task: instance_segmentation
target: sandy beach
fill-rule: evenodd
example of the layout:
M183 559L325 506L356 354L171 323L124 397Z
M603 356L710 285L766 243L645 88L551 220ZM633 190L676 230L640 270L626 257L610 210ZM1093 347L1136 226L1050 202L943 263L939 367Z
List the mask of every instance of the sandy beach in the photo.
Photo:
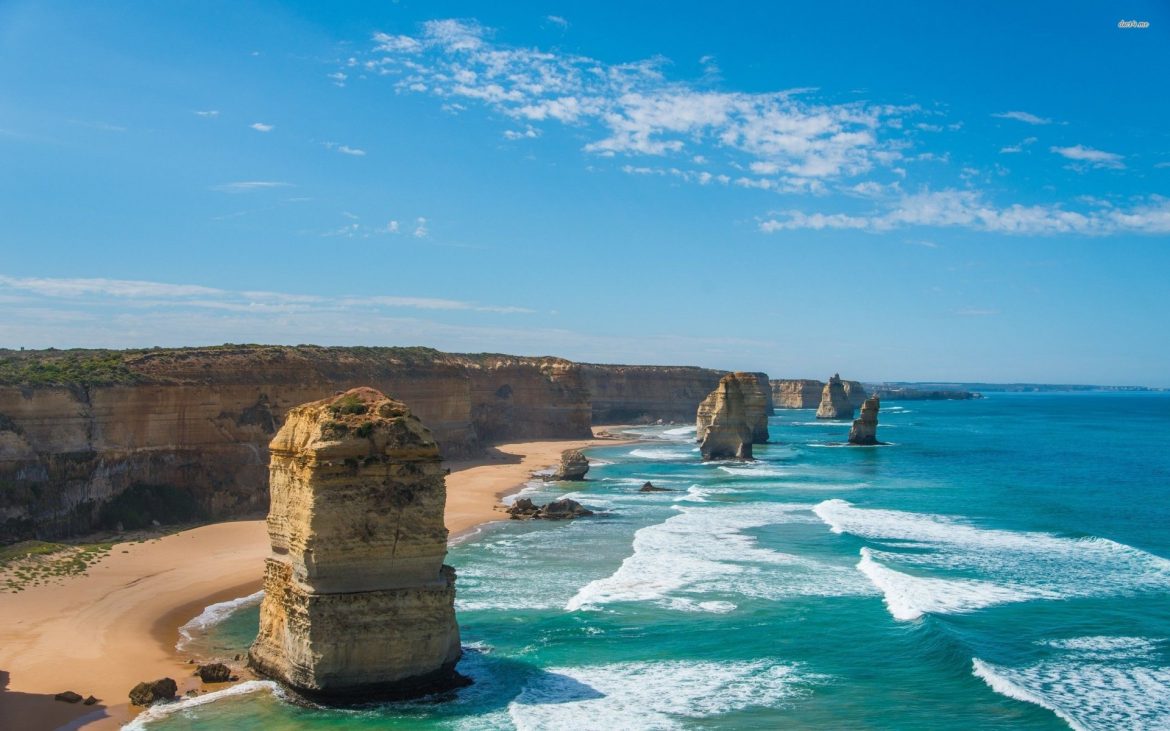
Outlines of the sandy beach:
M263 561L268 552L264 521L253 520L208 525L146 541L118 544L88 572L0 596L0 729L116 728L133 717L126 694L137 682L168 676L178 680L180 694L190 689L203 690L185 656L177 652L178 628L213 603L244 596L260 589ZM453 540L483 524L506 517L494 508L503 496L522 488L533 472L556 464L563 449L621 443L612 439L530 442L494 446L484 459L448 463L446 520ZM99 700L92 707L55 701L52 696L67 689Z

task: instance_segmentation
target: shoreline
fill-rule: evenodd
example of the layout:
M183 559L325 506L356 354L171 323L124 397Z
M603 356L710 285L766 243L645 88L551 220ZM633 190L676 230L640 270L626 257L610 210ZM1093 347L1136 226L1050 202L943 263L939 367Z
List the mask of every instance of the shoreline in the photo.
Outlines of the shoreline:
M139 712L128 704L127 692L139 681L172 676L179 684L178 693L224 689L228 684L203 685L192 673L191 657L176 648L180 627L209 605L251 594L261 588L264 558L270 553L264 520L245 520L212 524L142 541L115 544L108 554L83 574L62 577L48 584L0 595L0 613L6 620L0 627L0 728L40 729L79 728L98 730L121 727ZM492 446L484 458L448 462L446 519L450 542L464 540L487 524L509 518L495 508L502 499L523 489L535 471L557 464L562 450L629 444L639 439L608 435L613 426L595 430L593 439L534 441ZM67 690L99 698L94 706L54 701L54 694ZM235 667L243 681L253 677L245 668Z

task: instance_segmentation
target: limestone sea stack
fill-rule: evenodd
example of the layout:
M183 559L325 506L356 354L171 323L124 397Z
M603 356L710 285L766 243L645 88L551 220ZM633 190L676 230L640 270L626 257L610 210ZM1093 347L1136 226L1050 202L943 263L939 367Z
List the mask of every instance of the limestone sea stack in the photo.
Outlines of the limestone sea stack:
M736 459L752 459L753 427L746 404L745 391L746 382L733 373L724 376L717 387L700 405L697 416L697 431L700 435L700 449L703 460ZM753 376L751 383L756 384Z
M861 408L860 418L854 420L848 438L849 443L855 445L874 445L879 444L876 438L876 431L878 423L878 412L880 408L880 399L875 396L866 399Z
M455 571L446 565L445 486L439 451L430 431L402 404L371 388L356 388L339 395L293 408L270 445L271 505L267 523L273 553L266 563L259 633L249 653L249 665L312 698L343 701L416 696L461 684L463 679L453 670L462 650L454 611Z
M821 401L817 409L816 418L821 419L851 419L854 414L854 409L850 403L842 381L838 374L834 374L826 384L822 392Z
M579 449L569 449L562 452L557 470L551 475L551 479L562 481L583 481L589 469L589 461Z
M735 381L743 398L746 419L751 430L751 441L755 444L765 444L769 441L768 416L771 405L771 400L760 381L760 374L736 372L724 376L719 385L729 378ZM716 397L720 390L718 387L701 402L696 415L696 440L702 442L710 425L717 402Z

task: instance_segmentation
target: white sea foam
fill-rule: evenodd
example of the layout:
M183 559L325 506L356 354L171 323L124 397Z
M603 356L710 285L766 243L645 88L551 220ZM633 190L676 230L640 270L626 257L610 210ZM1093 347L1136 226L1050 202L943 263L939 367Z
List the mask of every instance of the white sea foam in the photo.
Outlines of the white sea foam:
M1170 728L1170 668L1127 663L1121 664L1108 657L1104 663L1073 651L1023 667L1009 667L994 665L977 658L973 659L973 673L997 693L1050 710L1077 731L1113 731L1120 728L1129 731L1152 731ZM1108 638L1097 638L1080 638L1090 646Z
M828 596L866 593L873 590L847 566L829 564L761 547L745 530L776 524L816 522L807 504L743 503L716 507L675 505L679 513L662 523L644 527L634 534L633 552L611 576L585 584L564 606L567 611L595 609L614 602L657 602L668 608L702 608L706 602L723 601L727 595L774 599L796 596ZM708 604L706 611L720 611L724 605ZM672 605L673 599L687 599L690 604Z
M509 715L518 731L533 729L613 729L634 730L683 728L685 719L708 718L755 706L775 707L806 693L808 686L822 679L816 676L798 674L797 668L768 661L728 663L675 661L654 663L637 662L578 667L551 668L533 678L509 706Z
M928 612L948 613L969 611L1007 602L1094 596L1125 596L1147 591L1170 591L1170 561L1129 546L1101 538L1067 538L1045 533L980 528L949 517L898 511L858 508L838 498L819 503L813 510L835 533L849 533L878 544L881 548L864 547L858 567L884 593L892 615L905 620ZM914 573L908 573L888 567L892 562ZM966 578L951 578L958 571Z
M776 477L789 476L793 474L791 470L782 469L766 465L761 463L756 463L760 466L732 466L720 465L718 469L732 475L755 477L761 478L768 477Z
M1145 659L1155 656L1162 641L1141 637L1113 636L1086 636L1074 638L1050 640L1039 643L1046 646L1099 659Z
M697 427L692 425L683 427L668 429L662 432L663 435L669 437L691 437L697 433Z
M264 594L262 590L250 595L209 605L198 615L190 620L179 628L180 638L176 645L176 650L183 651L194 640L197 635L205 633L209 628L224 621L234 613L243 608L257 605L262 601Z
M139 731L147 728L150 723L184 711L228 698L259 692L268 692L278 696L282 693L276 682L261 680L250 680L219 690L193 697L186 697L172 703L156 704L144 710L132 720L122 727L123 731Z
M630 451L628 455L644 459L655 460L674 461L689 460L694 458L691 450L681 451L677 449L663 448L637 448Z

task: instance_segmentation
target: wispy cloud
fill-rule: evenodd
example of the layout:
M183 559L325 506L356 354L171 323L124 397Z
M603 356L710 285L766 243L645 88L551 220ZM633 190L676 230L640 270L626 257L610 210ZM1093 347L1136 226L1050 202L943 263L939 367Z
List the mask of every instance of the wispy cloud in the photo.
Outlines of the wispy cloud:
M123 132L128 131L126 127L101 121L73 120L69 120L69 124L107 132Z
M664 58L613 65L588 57L537 49L512 47L492 42L488 30L471 21L438 20L424 23L418 36L375 34L371 56L353 64L370 73L395 77L399 92L432 94L452 106L458 100L477 102L539 130L542 124L559 123L590 131L584 150L598 156L693 156L697 147L720 149L727 155L721 165L745 167L753 162L770 163L778 177L798 180L820 180L854 176L878 167L890 166L901 157L901 143L893 140L899 117L915 112L914 108L856 102L834 104L815 101L808 89L759 93L712 92L666 78ZM807 188L808 184L789 180L780 187ZM707 170L710 174L729 173L725 170Z
M1052 120L1048 118L1044 118L1024 111L1010 111L1006 112L992 114L991 116L998 118L1013 120L1032 125L1044 125L1051 124Z
M157 307L209 309L252 312L336 312L377 308L397 308L513 314L534 312L524 307L487 304L450 299L393 295L361 295L323 296L264 291L234 291L198 285L98 278L37 278L0 275L0 295L12 291L51 299L95 301L108 300L127 305L135 303Z
M214 118L219 116L220 112L217 110L197 110L192 113L200 117L207 118Z
M954 312L956 315L968 317L983 317L994 316L1000 314L998 309L968 307L960 309Z
M328 149L336 151L342 154L353 156L366 156L366 151L365 150L334 142L326 142L322 144Z
M1018 144L1001 148L999 153L1008 154L1015 154L1023 152L1024 149L1038 141L1038 138L1034 137L1027 137Z
M1123 156L1116 154L1084 146L1079 144L1071 147L1061 147L1053 146L1050 151L1072 161L1077 165L1098 168L1124 169Z
M292 187L291 183L280 181L236 181L212 186L212 190L223 192L236 193L249 192L260 190L277 188Z
M267 133L275 129L275 125L268 124L259 122L257 122L250 125L250 128L256 131L263 133Z
M945 190L904 196L889 210L865 214L805 212L792 210L760 222L759 229L767 233L789 230L813 230L840 229L881 232L908 227L958 227L1003 234L1026 235L1075 234L1084 235L1107 235L1120 233L1151 234L1170 234L1170 199L1152 195L1145 203L1125 209L1099 204L1080 211L1067 210L1058 206L1044 205L995 207L974 191Z
M412 235L417 238L424 238L428 236L429 232L427 225L427 219L424 217L418 217L416 220L416 225Z
M569 28L569 22L563 17L555 15L549 15L545 17L547 21L563 28Z

